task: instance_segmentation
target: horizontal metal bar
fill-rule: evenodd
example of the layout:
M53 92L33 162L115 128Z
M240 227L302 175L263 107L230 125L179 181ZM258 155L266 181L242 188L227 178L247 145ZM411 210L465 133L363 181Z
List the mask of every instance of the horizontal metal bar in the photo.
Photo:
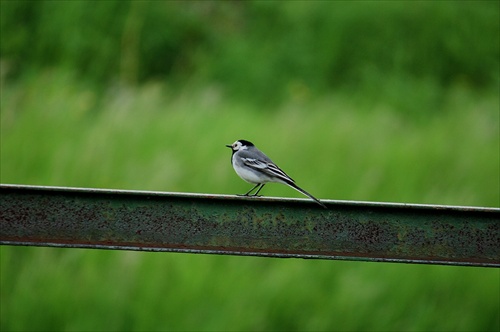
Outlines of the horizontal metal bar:
M308 199L250 198L233 196L72 188L0 185L0 244L159 251L331 259L500 267L500 208L490 208L442 206L324 200L326 210Z

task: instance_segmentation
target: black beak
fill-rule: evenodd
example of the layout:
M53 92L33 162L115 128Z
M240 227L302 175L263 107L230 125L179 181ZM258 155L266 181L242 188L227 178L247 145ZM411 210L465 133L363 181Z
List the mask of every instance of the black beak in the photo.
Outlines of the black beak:
M225 145L226 147L231 148L232 148L232 145Z

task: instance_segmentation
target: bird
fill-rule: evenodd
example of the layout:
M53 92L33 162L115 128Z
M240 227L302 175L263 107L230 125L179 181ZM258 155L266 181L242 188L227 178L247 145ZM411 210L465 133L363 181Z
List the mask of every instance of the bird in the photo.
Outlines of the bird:
M257 196L266 183L274 182L281 183L289 186L301 193L307 196L324 208L328 208L322 202L295 184L295 181L282 170L267 156L262 152L251 142L246 140L240 139L231 144L225 146L232 149L231 163L235 171L239 177L249 183L256 185L242 196L247 196L256 189L258 190L251 196Z

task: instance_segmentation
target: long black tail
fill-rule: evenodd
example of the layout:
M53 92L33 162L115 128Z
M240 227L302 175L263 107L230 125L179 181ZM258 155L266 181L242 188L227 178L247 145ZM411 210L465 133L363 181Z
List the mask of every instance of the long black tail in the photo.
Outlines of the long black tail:
M319 200L310 194L306 191L297 186L295 183L288 181L285 183L288 185L299 192L307 196L313 200L318 204L322 206L323 208L327 209L326 205L325 205Z

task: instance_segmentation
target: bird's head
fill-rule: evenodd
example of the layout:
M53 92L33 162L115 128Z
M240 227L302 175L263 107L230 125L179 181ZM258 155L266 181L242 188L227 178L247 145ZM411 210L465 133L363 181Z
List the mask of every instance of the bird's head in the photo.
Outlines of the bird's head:
M226 145L226 147L228 147L232 149L234 153L235 152L241 150L247 149L249 147L254 146L254 144L246 140L237 140L231 145Z

